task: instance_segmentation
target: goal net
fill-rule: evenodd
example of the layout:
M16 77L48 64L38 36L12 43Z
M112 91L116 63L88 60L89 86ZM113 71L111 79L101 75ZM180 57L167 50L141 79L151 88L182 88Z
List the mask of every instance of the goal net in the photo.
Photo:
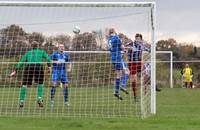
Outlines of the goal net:
M139 2L117 3L107 2L103 3L99 2L95 3L53 2L0 2L0 60L0 116L45 117L83 117L133 117L140 116L145 117L156 113L155 102L155 12L155 3L149 2ZM144 56L143 61L151 64L151 71L147 82L144 82L143 73L138 74L138 101L135 103L130 84L130 80L127 80L126 85L129 94L120 92L124 100L119 100L113 95L115 82L115 75L108 50L108 29L114 28L120 37L123 44L133 41L136 33L141 33L151 51L148 56ZM33 49L31 45L33 41L39 42L39 49L51 56L56 49L59 43L64 44L65 52L69 54L70 60L69 62L72 66L72 70L67 75L69 81L68 94L69 105L64 104L65 99L63 95L64 87L59 81L56 88L54 100L54 107L52 110L50 102L53 84L52 79L52 73L48 73L48 69L47 62L52 65L52 62L44 61L38 63L44 68L44 87L38 86L35 81L38 77L34 77L31 85L27 86L22 90L24 79L27 75L25 69L29 62L24 61L14 77L9 76L15 70L16 66L25 54L29 51ZM26 92L23 108L19 108L21 95L25 90ZM42 91L43 107L38 107L38 96ZM80 33L73 33L75 25L80 27ZM149 86L145 89L145 84Z

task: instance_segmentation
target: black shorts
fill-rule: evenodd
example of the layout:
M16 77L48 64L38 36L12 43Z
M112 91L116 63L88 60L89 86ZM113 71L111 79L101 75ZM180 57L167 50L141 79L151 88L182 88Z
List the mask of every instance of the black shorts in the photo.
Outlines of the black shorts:
M39 64L30 64L26 66L23 74L23 83L21 84L26 85L32 85L32 81L34 77L34 79L35 83L42 84L43 84L44 78L44 73L43 66Z

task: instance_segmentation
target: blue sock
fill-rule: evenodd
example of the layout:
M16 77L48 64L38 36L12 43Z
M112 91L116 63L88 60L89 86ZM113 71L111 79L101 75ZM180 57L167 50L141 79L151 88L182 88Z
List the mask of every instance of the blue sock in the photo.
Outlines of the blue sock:
M120 79L116 79L115 89L115 93L118 93L119 94L120 83Z
M55 99L54 98L54 97L56 91L56 87L53 86L51 89L51 100Z
M68 88L66 87L63 88L64 98L64 102L67 102L68 100Z
M128 79L128 74L123 74L122 79L122 87L125 88L126 88L126 84Z

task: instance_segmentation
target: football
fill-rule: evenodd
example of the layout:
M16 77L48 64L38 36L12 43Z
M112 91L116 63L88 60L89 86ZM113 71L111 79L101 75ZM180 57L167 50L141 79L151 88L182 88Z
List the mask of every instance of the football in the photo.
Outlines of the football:
M73 30L73 31L75 34L79 34L80 32L80 27L79 26L75 26Z

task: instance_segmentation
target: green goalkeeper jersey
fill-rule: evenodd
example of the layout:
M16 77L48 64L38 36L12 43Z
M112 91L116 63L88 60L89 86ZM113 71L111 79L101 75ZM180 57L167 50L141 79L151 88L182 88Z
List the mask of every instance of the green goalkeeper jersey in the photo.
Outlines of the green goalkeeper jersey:
M16 66L16 69L20 69L24 64L26 62L28 63L26 64L31 64L35 63L38 64L42 64L42 62L47 61L49 63L51 62L51 60L47 53L43 50L38 49L35 49L31 50L25 53L27 54L23 55L19 62ZM47 65L49 66L51 64Z

